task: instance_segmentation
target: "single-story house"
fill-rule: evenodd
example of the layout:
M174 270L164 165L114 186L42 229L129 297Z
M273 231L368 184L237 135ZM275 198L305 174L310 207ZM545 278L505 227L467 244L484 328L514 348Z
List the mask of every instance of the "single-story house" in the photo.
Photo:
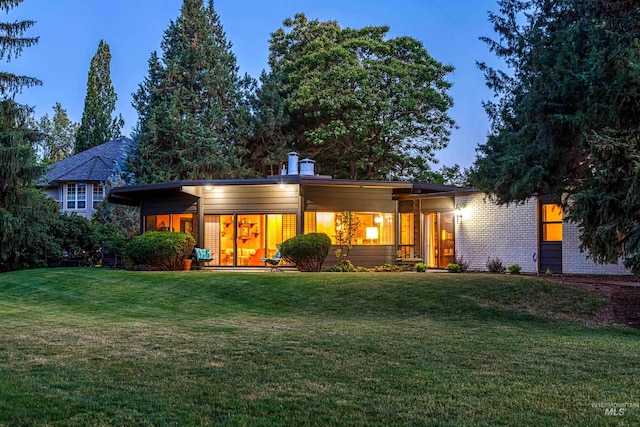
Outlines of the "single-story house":
M182 181L120 187L110 190L109 202L141 207L141 232L156 230L179 231L193 234L198 246L209 248L215 257L207 266L264 266L260 258L273 256L282 241L301 233L324 232L334 240L340 212L351 211L357 220L358 228L349 257L355 265L369 267L406 261L422 261L431 268L443 268L461 256L472 270L486 270L487 259L500 258L505 266L518 263L524 272L541 272L599 274L630 274L620 265L596 265L580 252L577 227L563 220L561 208L536 197L521 205L499 206L487 200L483 194L473 189L425 183L347 180L315 175L313 161L308 159L298 161L298 153L289 153L288 172L283 168L282 174L258 179L241 179ZM325 265L334 264L338 259L330 252Z
M47 195L57 202L61 212L74 213L87 218L91 218L97 205L106 197L105 183L112 175L116 169L119 160L125 157L131 145L132 141L126 137L122 136L115 139L91 148L61 160L50 165L44 178L39 185Z

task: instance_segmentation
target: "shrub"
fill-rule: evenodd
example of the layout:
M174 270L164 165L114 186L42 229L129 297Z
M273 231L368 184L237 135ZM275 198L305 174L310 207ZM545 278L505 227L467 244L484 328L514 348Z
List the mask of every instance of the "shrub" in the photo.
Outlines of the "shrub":
M124 252L125 261L128 268L144 270L180 270L184 259L192 252L195 242L191 235L184 233L179 233L152 231L144 234L133 239L125 245Z
M506 267L503 264L502 260L498 258L493 258L495 259L488 259L486 266L489 271L493 273L503 273L506 271Z
M469 262L464 260L462 255L458 257L457 254L454 258L454 264L458 264L460 266L461 272L465 272L469 270Z
M355 272L360 271L355 267L350 260L346 259L344 259L337 264L333 266L323 269L323 271L330 272Z
M513 264L508 267L508 272L511 274L520 274L521 270L521 266L518 264Z
M414 268L416 272L426 272L427 270L427 265L424 263L420 262L416 264Z
M281 246L281 252L282 258L286 261L294 264L300 271L311 272L316 272L321 270L322 265L326 258L331 247L331 239L325 233L310 233L308 234L298 235L283 242Z
M446 268L448 272L453 273L461 273L462 271L461 267L459 264L455 263L449 263Z
M385 264L383 265L374 267L373 270L375 272L396 272L411 271L412 267L410 265L404 264Z

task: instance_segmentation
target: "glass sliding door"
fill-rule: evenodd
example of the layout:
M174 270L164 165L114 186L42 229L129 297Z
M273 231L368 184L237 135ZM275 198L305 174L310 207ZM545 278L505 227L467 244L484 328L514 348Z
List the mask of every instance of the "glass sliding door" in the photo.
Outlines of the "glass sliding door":
M239 214L237 217L237 237L236 241L237 247L237 257L236 261L238 266L258 266L262 264L260 260L264 255L264 243L265 215L255 215Z
M277 245L296 234L296 214L229 214L227 215L205 215L205 247L210 248L212 253L217 254L215 260L208 265L227 266L263 266L262 257L273 257L277 249Z

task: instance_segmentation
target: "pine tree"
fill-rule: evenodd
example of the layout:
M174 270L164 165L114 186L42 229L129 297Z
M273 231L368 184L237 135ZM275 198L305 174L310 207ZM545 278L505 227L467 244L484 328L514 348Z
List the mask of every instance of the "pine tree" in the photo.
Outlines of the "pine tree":
M87 91L82 119L76 135L75 148L75 153L77 153L104 143L119 136L124 123L121 115L115 118L112 117L117 99L110 75L110 67L111 57L109 45L101 39L96 53L92 58L88 75Z
M134 95L134 105L138 112L139 118L136 131L137 151L133 161L133 167L139 182L154 182L187 179L196 179L243 176L246 172L241 163L245 136L248 132L248 108L244 102L241 89L246 80L239 79L236 61L211 0L204 6L202 0L185 0L181 9L181 14L175 22L171 22L163 37L161 59L154 51L149 61L149 73Z
M46 227L42 221L50 214L57 214L56 210L40 191L34 190L33 185L42 174L43 170L37 163L33 149L33 144L41 138L37 131L27 128L27 121L32 109L16 102L14 98L23 88L41 84L37 78L21 76L6 72L0 72L0 166L0 233L0 271L5 271L21 265L24 254L46 239ZM9 61L18 56L24 48L34 45L38 41L38 37L22 37L35 21L26 20L10 23L4 22L0 23L0 58ZM20 0L0 0L0 9L6 12L19 4Z

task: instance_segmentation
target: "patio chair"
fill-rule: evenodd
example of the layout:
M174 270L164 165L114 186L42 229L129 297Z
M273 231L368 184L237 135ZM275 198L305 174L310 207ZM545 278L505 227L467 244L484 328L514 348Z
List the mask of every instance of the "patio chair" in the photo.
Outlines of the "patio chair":
M261 261L265 263L265 267L266 267L268 263L271 268L271 271L275 270L279 270L282 271L279 265L281 261L281 251L280 253L281 244L278 244L277 247L278 248L275 254L271 258L265 257L261 258Z
M210 248L194 248L195 256L193 260L193 269L202 269L204 263L209 262L213 260L213 258L210 253Z

